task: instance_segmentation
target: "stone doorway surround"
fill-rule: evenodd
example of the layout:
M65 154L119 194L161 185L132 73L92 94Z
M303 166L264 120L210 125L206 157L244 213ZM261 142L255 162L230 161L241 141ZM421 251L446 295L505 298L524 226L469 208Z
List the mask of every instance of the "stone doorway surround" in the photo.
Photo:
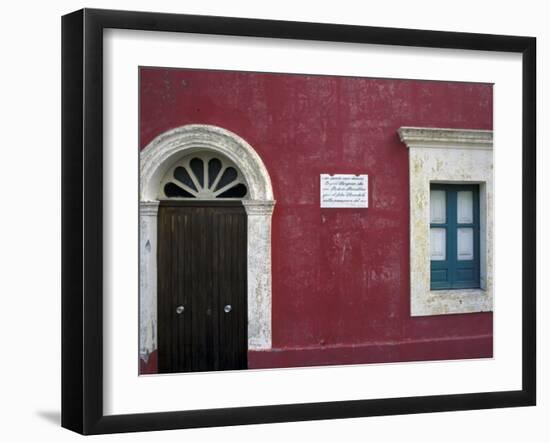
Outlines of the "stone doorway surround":
M245 179L248 189L247 198L242 201L247 213L248 345L249 350L271 349L272 337L271 314L271 220L275 202L269 174L261 158L247 142L235 134L225 129L211 125L191 124L172 129L158 136L140 152L139 258L139 296L140 358L146 362L150 354L157 349L157 220L161 180L169 168L180 159L194 152L212 151L227 157L239 168Z

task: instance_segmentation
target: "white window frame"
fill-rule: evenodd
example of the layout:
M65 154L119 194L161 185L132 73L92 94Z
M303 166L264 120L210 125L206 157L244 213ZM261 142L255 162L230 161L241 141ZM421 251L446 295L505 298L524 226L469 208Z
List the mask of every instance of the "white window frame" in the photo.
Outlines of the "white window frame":
M489 130L401 127L398 131L399 137L409 150L410 248L410 296L411 316L441 315L493 311L493 132ZM480 184L480 289L430 290L430 183L471 184Z

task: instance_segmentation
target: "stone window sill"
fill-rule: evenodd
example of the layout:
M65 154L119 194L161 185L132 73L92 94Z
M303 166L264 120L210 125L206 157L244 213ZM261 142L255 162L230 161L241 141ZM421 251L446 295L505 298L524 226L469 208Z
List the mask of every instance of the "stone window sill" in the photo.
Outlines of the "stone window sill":
M416 315L424 316L431 315L456 314L465 313L488 312L493 310L491 293L483 289L451 289L449 290L430 290L424 299L421 307L417 307L416 311Z

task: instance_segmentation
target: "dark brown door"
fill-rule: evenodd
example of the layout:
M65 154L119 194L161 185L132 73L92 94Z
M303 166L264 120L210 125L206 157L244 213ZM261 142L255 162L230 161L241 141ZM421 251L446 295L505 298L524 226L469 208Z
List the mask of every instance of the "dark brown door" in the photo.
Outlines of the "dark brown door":
M245 210L240 201L187 202L161 202L158 217L158 346L159 368L160 373L241 369L247 368L247 252L247 222Z

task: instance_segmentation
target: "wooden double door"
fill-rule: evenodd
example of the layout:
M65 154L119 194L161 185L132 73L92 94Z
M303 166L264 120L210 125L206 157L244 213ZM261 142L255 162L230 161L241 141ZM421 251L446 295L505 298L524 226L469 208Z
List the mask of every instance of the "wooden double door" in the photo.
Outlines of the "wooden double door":
M240 369L247 368L247 220L245 210L240 201L168 201L160 203L158 217L158 324L158 368L160 373Z

